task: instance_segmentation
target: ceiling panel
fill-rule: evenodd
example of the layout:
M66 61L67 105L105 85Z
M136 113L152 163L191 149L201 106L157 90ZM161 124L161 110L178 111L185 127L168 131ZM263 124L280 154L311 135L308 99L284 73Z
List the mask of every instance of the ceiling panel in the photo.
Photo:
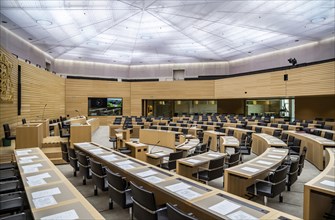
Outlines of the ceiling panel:
M55 58L125 64L144 64L213 61L226 61L251 56L265 52L269 52L317 41L334 36L334 0L285 0L267 1L253 0L249 1L203 0L114 0L110 1L98 0L85 1L75 0L47 0L41 1L19 0L0 0L1 25L32 43Z

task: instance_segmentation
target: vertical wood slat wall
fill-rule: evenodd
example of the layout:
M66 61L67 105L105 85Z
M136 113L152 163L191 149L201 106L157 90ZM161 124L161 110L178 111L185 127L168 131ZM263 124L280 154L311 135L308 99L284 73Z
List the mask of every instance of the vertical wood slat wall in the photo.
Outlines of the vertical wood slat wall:
M0 122L1 126L0 133L0 137L4 137L4 132L2 126L4 123L8 123L14 132L17 125L21 124L21 119L24 118L28 121L41 118L45 104L47 104L45 111L44 118L55 119L61 115L65 115L65 79L42 69L36 67L18 59L11 54L5 51L1 47L1 52L5 54L13 65L12 78L14 93L14 101L11 103L0 103ZM18 73L18 65L21 65L21 95L22 93L21 102L21 115L17 116L17 89L18 83L17 79Z

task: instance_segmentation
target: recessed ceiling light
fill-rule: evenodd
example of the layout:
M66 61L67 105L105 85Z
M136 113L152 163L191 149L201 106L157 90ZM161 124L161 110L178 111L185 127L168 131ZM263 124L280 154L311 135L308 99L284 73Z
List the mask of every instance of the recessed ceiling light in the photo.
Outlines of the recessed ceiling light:
M326 19L325 17L316 17L318 18L314 18L311 20L312 21L310 22L315 24L324 22Z
M47 20L36 20L36 24L37 23L43 26L48 26L52 25L52 22Z

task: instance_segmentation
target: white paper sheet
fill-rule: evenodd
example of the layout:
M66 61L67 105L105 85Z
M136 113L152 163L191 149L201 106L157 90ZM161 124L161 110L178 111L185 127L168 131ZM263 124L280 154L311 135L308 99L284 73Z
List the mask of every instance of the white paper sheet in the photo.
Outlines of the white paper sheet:
M282 156L272 155L268 155L267 157L279 159L283 157Z
M247 213L240 210L238 211L237 211L226 216L233 220L255 220L259 219Z
M44 173L32 176L26 177L28 181L30 181L38 179L50 178L51 177L49 173L47 172L45 173Z
M79 219L79 217L74 209L71 210L63 212L48 216L42 217L41 220L65 220L63 219L70 220Z
M108 155L104 156L101 156L101 158L103 158L105 160L109 161L113 161L118 160L118 156L116 155Z
M29 186L35 186L42 185L48 183L43 179L31 179L33 180L28 180L27 182Z
M123 161L115 163L118 167L119 166L128 165L133 163L133 161L128 160L124 160L126 161Z
M196 198L202 195L192 190L188 189L183 189L176 192L176 193L184 198L188 199L189 200Z
M31 150L16 150L16 154L19 156L27 155L31 152L33 151Z
M36 208L37 209L53 205L56 205L57 203L57 202L53 196L46 196L44 197L33 199L33 202Z
M77 145L84 148L87 147L92 147L92 144L88 143L78 143Z
M160 156L164 156L168 154L163 152L157 152L159 153L155 153L153 154Z
M37 172L40 170L36 167L28 167L23 169L23 173L25 174Z
M191 188L191 186L182 182L180 183L179 183L167 186L165 188L173 192L179 191L179 190Z
M272 152L285 153L287 151L283 150L278 150L274 149L273 151L272 149Z
M335 182L334 181L324 180L320 182L321 184L333 187L335 188Z
M156 174L157 174L157 172L152 170L150 170L142 172L135 174L143 178L144 177L150 176Z
M231 212L241 207L241 206L238 205L227 200L225 200L217 204L210 207L209 208L209 209L218 213L222 215L226 215Z
M186 160L187 162L192 163L197 163L201 162L201 160L193 159L190 159Z
M32 160L22 160L24 161L19 161L20 164L24 164L31 163L34 161Z
M256 168L246 167L242 167L244 168L240 168L243 170L254 173L255 172L259 171L260 170Z
M91 152L93 154L99 154L104 153L104 150L102 149L93 149L88 151Z
M208 153L210 154L206 154L211 157L218 157L222 155L214 154Z
M270 165L274 163L270 162L261 160L259 160L255 162L261 164Z
M35 168L39 167L43 167L44 166L40 163L36 163L38 164L34 164L22 166L22 169L32 168L36 167Z
M22 161L34 159L38 158L38 156L34 155L35 156L30 156L20 157L19 160Z
M61 192L58 187L54 187L56 188L46 189L48 190L37 191L32 193L32 197L33 199L42 197L56 195L61 193Z
M144 180L151 183L155 184L163 181L164 180L160 178L155 176L149 176L142 179Z
M127 164L119 166L121 168L126 170L129 169L135 168L135 166Z

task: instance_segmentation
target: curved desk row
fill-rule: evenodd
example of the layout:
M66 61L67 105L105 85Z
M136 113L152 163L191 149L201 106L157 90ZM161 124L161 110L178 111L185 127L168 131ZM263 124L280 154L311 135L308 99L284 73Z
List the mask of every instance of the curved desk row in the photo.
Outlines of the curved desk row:
M302 132L288 131L283 131L286 133L290 136L293 136L301 140L301 150L306 146L307 148L306 159L310 162L320 170L324 170L324 148L329 147L335 147L335 142L331 140L325 139L325 138L310 134Z
M139 185L142 185L146 189L155 193L156 203L160 205L167 203L178 204L179 207L186 212L192 212L198 219L231 219L241 215L248 218L267 219L277 219L278 217L292 219L296 219L296 217L278 211L239 197L192 180L174 173L156 167L121 154L115 151L93 143L76 143L75 149L83 152L89 156L100 162L114 172L119 173L129 181L132 181Z
M304 185L304 213L303 218L306 220L318 219L322 219L324 214L330 211L332 206L332 202L335 198L335 148L327 148L326 153L329 158L328 164L324 171L322 172L316 177Z
M282 147L287 147L287 144L278 138L275 137L264 133L253 133L252 136L253 141L252 144L252 152L257 155L259 155L266 151L266 149L273 146L273 147L284 148Z
M101 215L81 194L51 162L39 148L29 148L31 149L15 150L15 155L18 166L27 197L34 219L64 219L68 218L75 219L105 219Z

